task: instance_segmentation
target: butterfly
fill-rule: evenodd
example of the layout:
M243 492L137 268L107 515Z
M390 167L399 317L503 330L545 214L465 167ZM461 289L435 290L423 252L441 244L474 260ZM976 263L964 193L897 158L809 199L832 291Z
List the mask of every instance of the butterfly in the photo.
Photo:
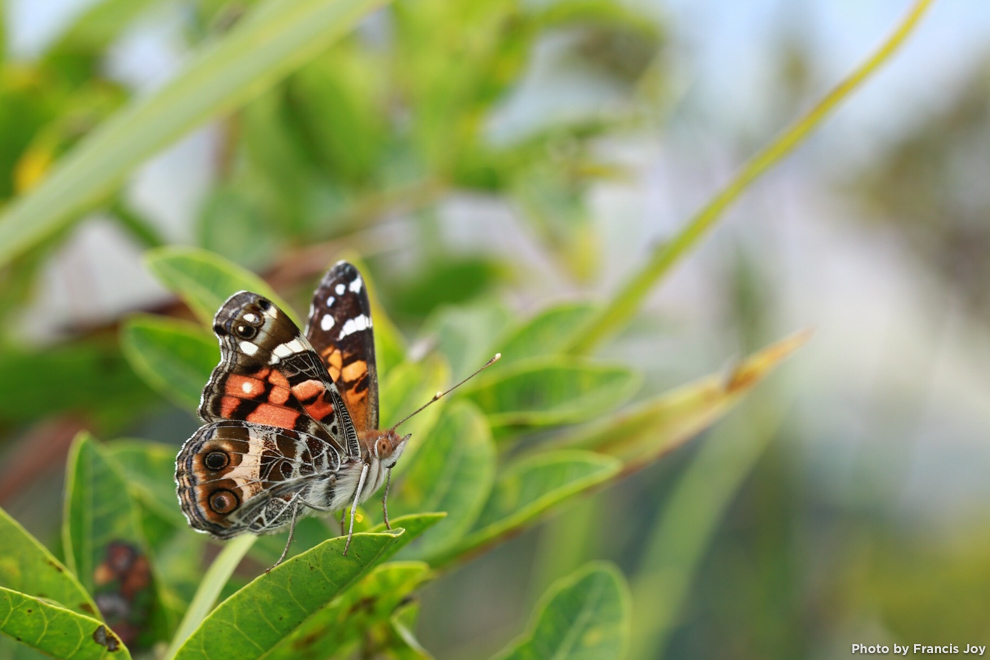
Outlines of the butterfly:
M271 301L255 293L240 291L229 298L215 315L213 330L220 342L221 360L204 388L198 412L204 423L183 445L177 457L175 478L180 506L191 527L223 540L243 533L268 534L290 527L289 539L276 566L285 559L299 517L350 509L350 524L343 554L347 553L353 534L356 507L385 485L382 501L384 522L388 529L387 496L391 472L411 436L399 436L395 430L412 415L387 430L379 430L378 383L370 305L363 278L354 266L342 260L328 271L314 293L305 333ZM437 394L414 415L467 380Z

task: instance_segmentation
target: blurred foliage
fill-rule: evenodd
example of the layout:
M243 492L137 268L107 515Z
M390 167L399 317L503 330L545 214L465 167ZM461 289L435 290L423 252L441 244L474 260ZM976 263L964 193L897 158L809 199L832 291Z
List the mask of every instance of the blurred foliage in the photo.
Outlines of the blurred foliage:
M25 438L25 453L45 460L10 462L21 482L40 481L59 456L50 429L54 419L85 429L68 450L62 534L48 549L1 510L0 658L55 657L430 657L416 638L422 589L464 587L454 571L552 515L656 462L726 414L805 339L799 336L772 345L728 370L660 395L641 394L642 366L596 358L603 306L584 300L542 304L523 317L502 302L504 289L526 282L518 262L460 250L441 228L442 205L460 196L486 198L514 211L564 280L587 288L599 279L602 238L588 199L593 185L627 175L599 146L642 121L666 83L667 25L640 7L608 0L450 2L445 0L199 0L96 0L36 59L0 62L0 384L0 441ZM269 574L258 575L280 552L281 538L237 540L220 549L188 528L176 504L173 479L176 443L95 439L188 426L218 351L209 328L215 309L241 287L265 294L294 316L316 278L346 247L359 252L373 298L384 422L393 421L500 350L504 361L408 424L417 439L396 469L394 530L386 531L365 512L347 558L334 522L308 519L300 523L290 559ZM639 621L631 603L623 574L609 564L591 563L594 538L617 530L598 497L578 504L602 515L546 531L546 546L564 542L568 560L533 578L547 586L526 631L497 657L613 658L636 641ZM51 343L25 341L17 329L60 251L95 212L145 251L146 268L183 303L110 318L93 325L53 328ZM209 184L191 222L195 246L172 246L156 220L136 203L127 179L149 158L209 121L216 133ZM108 74L113 49L129 31L177 7L186 63L169 81L133 90ZM735 449L687 472L680 493L718 477L686 556L673 556L688 585L729 500L774 432L771 424ZM538 105L538 117L518 126L509 121L537 64L595 90L589 102ZM683 590L665 596L663 619L641 625L671 630L691 606ZM675 523L653 531L674 540L694 511L683 498L665 509ZM411 218L407 236L385 235L380 226L399 212ZM632 594L651 583L647 561ZM687 241L666 261L667 268L691 247ZM640 301L614 296L629 314ZM656 286L660 271L638 293ZM656 642L639 657L664 649ZM757 639L754 650L777 642Z

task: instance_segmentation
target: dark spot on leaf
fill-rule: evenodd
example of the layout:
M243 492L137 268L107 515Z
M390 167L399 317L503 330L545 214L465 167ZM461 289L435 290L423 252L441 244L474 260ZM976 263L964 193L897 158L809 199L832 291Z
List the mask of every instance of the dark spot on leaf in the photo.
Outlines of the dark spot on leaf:
M368 612L372 611L377 600L377 598L372 596L367 596L358 601L349 609L348 614L351 615L364 611Z
M88 603L83 603L79 605L79 608L87 613L95 615L96 613L92 605Z
M96 643L106 647L109 652L114 652L120 649L120 641L113 632L109 630L106 626L101 624L93 633L93 638Z
M26 609L27 613L32 613L32 609L27 609L27 611Z
M61 573L64 573L64 568L57 563L51 560L47 560L50 566L51 566Z

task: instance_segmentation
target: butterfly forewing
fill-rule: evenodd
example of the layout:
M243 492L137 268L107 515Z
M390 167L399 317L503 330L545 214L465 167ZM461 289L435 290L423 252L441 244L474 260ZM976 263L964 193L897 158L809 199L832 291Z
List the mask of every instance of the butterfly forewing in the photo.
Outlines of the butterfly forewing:
M349 263L340 261L326 274L315 292L306 332L307 338L321 358L343 399L358 432L378 429L378 387L370 304L364 281L357 269Z
M229 299L217 313L214 323L214 331L220 339L221 359L204 390L199 412L204 421L235 420L305 432L326 441L340 441L352 456L358 453L356 434L340 395L320 359L289 317L270 301L256 294L241 291Z

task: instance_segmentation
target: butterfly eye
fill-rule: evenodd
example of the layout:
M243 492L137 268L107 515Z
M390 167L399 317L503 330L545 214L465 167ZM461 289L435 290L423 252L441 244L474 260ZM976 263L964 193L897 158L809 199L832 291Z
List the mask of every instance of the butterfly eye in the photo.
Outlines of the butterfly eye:
M217 471L226 467L229 461L228 455L224 452L220 451L212 451L205 456L204 463L207 468L213 471Z
M244 323L240 323L234 326L234 331L240 338L249 340L253 338L257 335L258 329L250 325Z
M376 454L379 458L383 457L387 457L391 452L391 446L386 438L382 437L377 441Z
M215 512L221 514L226 514L231 512L238 507L239 501L235 493L229 490L218 490L210 496L209 501L210 508Z

